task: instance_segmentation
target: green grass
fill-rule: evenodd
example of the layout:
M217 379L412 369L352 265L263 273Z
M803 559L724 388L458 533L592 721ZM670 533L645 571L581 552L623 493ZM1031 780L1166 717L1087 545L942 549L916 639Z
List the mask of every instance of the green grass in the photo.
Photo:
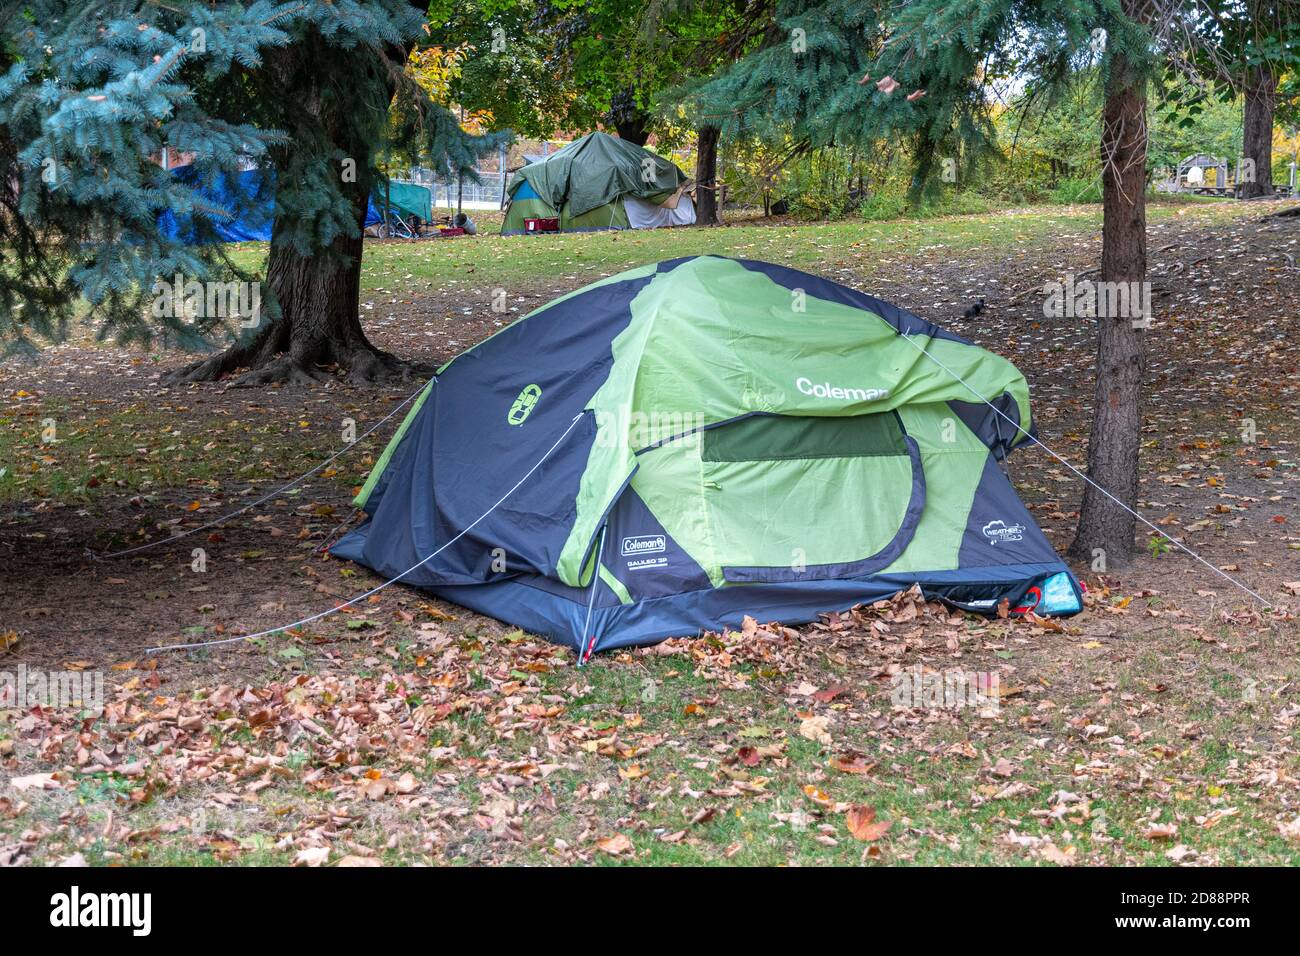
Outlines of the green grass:
M1100 229L1101 206L1086 206L1046 206L973 215L868 222L848 221L791 225L740 225L714 229L676 229L506 237L486 232L471 238L409 242L370 242L366 246L362 283L363 295L389 291L406 298L453 284L486 290L543 284L567 288L603 275L670 258L708 254L768 260L821 274L842 267L866 273L906 255L963 253L983 248L999 256L1018 246L1050 240L1065 233L1086 233ZM1225 216L1242 214L1242 206L1195 203L1151 203L1147 217L1154 222L1174 215ZM235 255L244 267L257 267L266 256L266 244L245 244Z

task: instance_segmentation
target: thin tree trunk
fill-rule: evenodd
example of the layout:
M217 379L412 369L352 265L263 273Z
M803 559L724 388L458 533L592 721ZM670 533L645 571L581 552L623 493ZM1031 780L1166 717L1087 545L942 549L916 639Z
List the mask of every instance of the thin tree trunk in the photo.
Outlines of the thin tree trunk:
M646 117L638 115L626 120L621 120L616 123L616 130L620 138L644 147L649 137L649 130Z
M1146 271L1145 173L1147 142L1145 111L1145 83L1126 56L1116 54L1107 84L1102 133L1103 199L1104 209L1101 277L1102 283L1145 283ZM1131 509L1137 507L1139 451L1143 418L1141 396L1145 364L1143 330L1135 327L1136 314L1113 308L1119 297L1098 294L1098 339L1095 396L1088 451L1088 475ZM1091 485L1085 487L1077 535L1070 552L1097 567L1122 566L1131 558L1137 519Z
M716 190L717 149L721 131L718 126L706 125L699 128L697 143L697 158L695 178L699 188L696 192L696 222L702 225L720 225L721 221L719 217Z
M644 147L650 134L650 116L637 105L635 91L630 85L614 96L610 111L606 117L606 122L612 122L620 138Z
M1247 81L1244 92L1243 136L1243 157L1254 161L1254 181L1241 183L1241 197L1247 199L1271 195L1273 191L1272 174L1272 143L1273 121L1278 82L1278 77L1267 63L1248 67Z

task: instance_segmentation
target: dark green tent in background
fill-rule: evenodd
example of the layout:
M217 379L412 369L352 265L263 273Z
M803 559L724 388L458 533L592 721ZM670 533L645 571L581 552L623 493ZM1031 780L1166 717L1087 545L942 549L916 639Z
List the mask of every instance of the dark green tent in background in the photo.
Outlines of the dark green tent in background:
M516 173L508 187L510 202L503 222L502 235L526 233L528 219L558 219L560 231L642 228L659 225L686 225L694 222L694 208L689 197L679 196L672 209L663 209L658 204L671 201L688 177L670 161L628 141L597 131L582 137L541 161L525 166Z

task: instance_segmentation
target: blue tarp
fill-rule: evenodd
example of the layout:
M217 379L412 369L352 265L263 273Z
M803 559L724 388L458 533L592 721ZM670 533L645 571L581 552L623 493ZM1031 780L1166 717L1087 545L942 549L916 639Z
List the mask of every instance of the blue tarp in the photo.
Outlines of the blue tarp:
M179 180L199 189L204 201L230 213L230 218L211 217L215 230L214 242L267 241L271 239L275 208L273 189L263 189L263 178L260 170L249 170L239 174L236 190L231 190L226 175L219 176L215 187L202 186L199 176L191 164L174 168L171 173ZM189 245L199 242L188 214L179 216L167 209L158 218L159 233L169 238L180 238ZM379 225L383 220L373 196L368 200L365 227Z
M234 190L223 173L217 180L215 186L203 186L198 174L190 164L172 169L172 175L182 182L198 188L203 200L231 214L229 218L210 217L216 232L214 242L270 241L274 217L274 199L270 189L264 189L262 172L255 169L239 173ZM190 244L199 241L189 215L178 216L170 209L159 215L159 230L166 238L179 238Z

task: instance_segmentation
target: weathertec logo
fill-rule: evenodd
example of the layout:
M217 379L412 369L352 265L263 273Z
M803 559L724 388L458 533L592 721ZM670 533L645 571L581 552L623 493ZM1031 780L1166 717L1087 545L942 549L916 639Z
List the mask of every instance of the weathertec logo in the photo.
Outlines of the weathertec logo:
M1002 519L996 519L983 526L982 532L989 540L991 544L995 546L999 543L1007 543L1022 540L1025 527L1021 524L1007 525Z
M846 388L825 383L815 384L809 379L805 377L799 377L794 384L800 393L820 398L829 398L843 401L864 402L870 402L885 398L890 394L888 389L880 389Z
M622 538L621 549L621 555L625 557L631 557L664 552L666 548L666 537L662 535L642 535Z
M150 893L81 893L75 884L68 893L59 893L51 896L50 926L58 928L101 927L126 927L132 929L134 937L150 936L152 897Z

